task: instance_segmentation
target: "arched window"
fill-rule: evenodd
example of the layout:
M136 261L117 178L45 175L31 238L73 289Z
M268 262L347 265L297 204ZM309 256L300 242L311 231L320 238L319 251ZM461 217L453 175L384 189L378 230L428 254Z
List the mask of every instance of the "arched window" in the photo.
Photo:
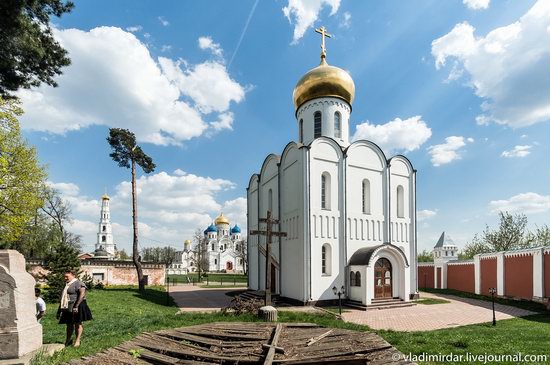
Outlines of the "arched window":
M355 285L357 286L361 286L361 275L359 271L357 271L355 275Z
M404 190L402 186L400 184L397 188L397 217L402 218L404 217Z
M351 271L350 274L350 286L356 286L355 277L355 272Z
M334 137L337 138L341 138L342 133L341 132L341 115L339 112L335 112L334 117Z
M273 212L273 193L272 189L269 189L268 194L268 210L272 212Z
M215 249L214 244L211 245L211 250L214 251Z
M102 236L102 242L106 242L106 236Z
M372 213L371 212L371 208L370 189L370 182L368 179L364 179L362 183L362 209L363 213L368 214Z
M328 172L324 172L321 177L321 208L324 209L330 209L330 196L331 188L330 183L331 183L330 179L330 175Z
M321 264L322 268L322 274L325 275L331 275L331 248L330 244L326 243L322 246Z
M102 231L105 232L106 230L106 226L102 226Z
M322 115L320 111L318 111L314 113L314 138L317 138L321 136L322 134Z
M303 143L303 137L304 139L303 130L303 119L300 119L299 124L299 142L302 143Z

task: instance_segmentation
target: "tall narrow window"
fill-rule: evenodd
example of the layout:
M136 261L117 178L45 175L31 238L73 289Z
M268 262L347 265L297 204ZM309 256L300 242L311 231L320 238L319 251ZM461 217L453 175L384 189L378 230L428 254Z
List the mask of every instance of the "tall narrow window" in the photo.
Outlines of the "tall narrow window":
M337 138L341 138L341 115L339 112L335 112L334 117L334 137Z
M272 212L273 212L273 194L272 189L269 189L268 194L268 210Z
M332 257L330 244L326 243L322 246L321 266L322 268L322 274L325 275L331 275L331 257Z
M322 116L321 112L318 111L314 113L314 138L317 138L321 136L322 134Z
M350 274L350 286L356 286L355 279L355 272L351 271Z
M321 262L322 270L322 274L326 274L326 247L324 244L322 247L322 255Z
M404 190L402 186L400 184L397 188L397 217L402 218L404 217Z
M370 182L368 179L364 179L362 183L362 209L363 213L367 214L371 214L370 189Z
M303 131L303 119L300 119L299 124L299 142L302 143L303 143L304 136Z
M330 175L328 172L324 172L321 177L321 208L324 209L330 209L330 194L331 190L330 183Z
M357 286L361 286L361 275L359 271L356 272L355 281L355 285Z

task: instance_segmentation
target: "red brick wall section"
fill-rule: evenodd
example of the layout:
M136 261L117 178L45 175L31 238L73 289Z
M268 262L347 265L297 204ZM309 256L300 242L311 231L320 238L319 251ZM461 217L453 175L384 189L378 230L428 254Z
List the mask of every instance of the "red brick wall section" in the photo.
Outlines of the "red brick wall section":
M472 262L471 264L449 265L447 267L447 288L466 292L475 293L475 276L474 265Z
M434 267L432 266L418 266L418 287L421 288L434 288Z
M480 284L481 294L486 296L490 296L489 288L497 288L497 258L490 258L488 259L480 259L481 282Z
M544 255L544 291L545 289L544 295L545 297L550 298L550 253L548 253Z
M504 286L505 296L510 297L527 299L528 300L532 300L533 296L533 255L526 255L524 256L513 256L504 258L504 274L505 282Z

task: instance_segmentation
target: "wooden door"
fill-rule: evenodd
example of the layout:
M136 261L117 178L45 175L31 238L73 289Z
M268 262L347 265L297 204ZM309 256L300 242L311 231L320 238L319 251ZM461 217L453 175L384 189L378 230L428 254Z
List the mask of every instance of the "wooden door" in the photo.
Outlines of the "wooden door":
M232 271L233 269L233 263L229 261L227 262L226 263L226 271Z
M375 290L375 298L392 298L392 267L390 261L384 258L381 258L376 262L374 270Z
M437 289L441 289L441 278L442 272L440 267L438 267L436 273L437 273L436 278L436 287Z

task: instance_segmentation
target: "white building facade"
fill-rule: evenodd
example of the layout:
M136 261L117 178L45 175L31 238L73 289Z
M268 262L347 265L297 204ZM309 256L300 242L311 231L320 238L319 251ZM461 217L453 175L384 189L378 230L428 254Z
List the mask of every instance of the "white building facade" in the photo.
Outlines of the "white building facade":
M194 272L197 270L195 255L191 248L191 240L184 240L184 249L181 251L176 251L174 260L167 269L167 274L172 275L185 275L189 273Z
M333 287L345 289L344 297L368 306L378 298L400 298L406 302L417 294L416 223L416 172L408 159L400 155L388 158L376 144L367 140L349 141L349 123L355 90L354 82L346 71L326 64L324 50L320 65L304 75L294 90L294 99L298 129L297 141L288 142L281 155L270 154L265 160L259 172L251 177L247 190L248 230L266 229L259 219L265 218L268 210L281 222L279 228L288 235L272 239L272 268L266 268L266 236L248 236L248 257L249 289L265 290L266 269L271 270L271 287L273 292L285 298L304 303L335 300Z

